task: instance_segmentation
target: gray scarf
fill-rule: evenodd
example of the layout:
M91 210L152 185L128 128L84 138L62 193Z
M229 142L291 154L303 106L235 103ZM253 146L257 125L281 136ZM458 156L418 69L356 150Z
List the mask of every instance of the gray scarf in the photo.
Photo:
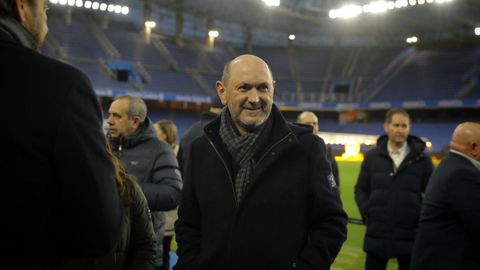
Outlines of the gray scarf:
M253 155L265 144L272 125L272 121L269 117L265 123L258 129L252 133L248 133L243 136L238 135L232 119L226 106L221 113L220 136L227 147L228 151L232 157L240 166L235 178L235 194L237 206L239 205L243 195L251 179L253 173L254 165Z

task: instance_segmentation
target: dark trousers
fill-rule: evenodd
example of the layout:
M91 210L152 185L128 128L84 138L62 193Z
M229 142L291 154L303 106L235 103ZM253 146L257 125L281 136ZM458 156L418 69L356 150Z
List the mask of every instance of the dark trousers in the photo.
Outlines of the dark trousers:
M171 243L173 238L173 236L165 236L163 239L163 264L160 268L160 270L169 270L170 268L170 255L169 257Z
M389 259L388 258L384 258L371 253L367 253L365 268L365 270L385 270ZM410 264L410 256L403 256L397 258L398 263L399 267L399 270L409 270Z

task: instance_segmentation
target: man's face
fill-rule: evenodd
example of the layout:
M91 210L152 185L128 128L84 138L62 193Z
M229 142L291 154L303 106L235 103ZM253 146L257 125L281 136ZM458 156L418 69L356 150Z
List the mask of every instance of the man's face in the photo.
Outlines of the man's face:
M31 33L37 45L37 49L42 46L48 31L47 20L47 16L46 12L48 8L48 0L36 0L33 5L29 5L28 0L17 0L17 5L20 10L20 16L22 21L22 25Z
M318 118L313 113L309 112L305 112L301 114L298 120L298 124L299 123L312 126L313 130L313 134L317 135L319 131L318 122Z
M108 111L109 115L107 122L109 125L109 134L111 138L118 139L124 137L133 133L139 126L138 122L139 122L138 118L134 118L130 119L128 117L128 113L129 101L124 99L120 99L114 101L111 105Z
M395 144L401 147L406 141L410 131L410 119L406 116L402 114L397 113L392 116L390 123L384 123L384 129L388 136L390 142Z
M230 75L225 86L222 82L217 82L217 91L223 104L227 105L233 121L241 135L253 131L259 127L266 121L270 114L272 107L274 91L274 83L268 66L259 58L252 56L242 56L231 62Z

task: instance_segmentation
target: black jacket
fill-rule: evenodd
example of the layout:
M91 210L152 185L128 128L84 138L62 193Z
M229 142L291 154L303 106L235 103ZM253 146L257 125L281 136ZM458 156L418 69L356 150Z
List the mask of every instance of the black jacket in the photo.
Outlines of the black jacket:
M329 269L346 237L346 227L347 217L342 207L338 190L335 186L325 154L319 149L325 149L323 141L312 134L309 129L287 123L274 105L271 115L273 123L268 145L254 157L256 161L253 177L239 206L236 206L233 185L232 160L219 135L220 117L205 127L205 134L194 141L191 147L189 162L184 179L185 184L176 229L179 259L175 269L209 270L258 269Z
M411 265L411 270L464 270L479 269L480 263L480 171L466 157L450 152L437 168L431 178L426 192L421 214L419 228L414 247Z
M105 140L102 131L102 112L88 78L75 68L40 54L29 47L29 43L23 43L18 35L25 37L29 34L18 22L0 15L0 80L3 99L2 114L5 118L2 129L4 146L3 153L6 158L2 166L4 175L1 190L2 235L0 243L0 250L3 258L0 263L0 269L58 269L63 259L70 257L104 255L113 249L120 237L123 209L115 184L113 166L105 151Z
M203 135L203 130L206 125L213 120L219 115L212 112L205 112L200 115L201 119L197 122L192 125L185 133L180 141L179 150L177 155L177 159L179 164L180 170L183 172L185 164L187 164L186 160L188 160L190 153L190 147L192 142L199 137Z
M96 258L90 258L74 259L65 264L65 270L154 270L153 264L155 251L154 247L155 235L153 228L152 221L147 201L139 185L135 183L133 179L127 179L124 183L130 195L130 201L124 202L125 206L125 214L123 218L123 228L121 238L114 251L105 256Z
M162 263L162 250L164 231L165 217L163 211L171 210L176 208L180 202L182 183L177 161L172 149L166 142L159 140L151 124L150 120L147 117L145 120L134 133L129 136L123 137L119 140L110 139L113 151L122 162L128 172L136 177L147 199L149 206L152 211L153 224L156 235L156 241L155 245L156 251L155 262L155 266L160 266Z
M424 152L426 144L419 138L412 135L408 136L407 141L410 151L395 173L393 162L388 153L387 146L388 136L384 135L378 139L376 148L368 151L362 164L361 169L355 189L355 198L361 214L367 224L364 246L364 251L386 258L405 256L410 256L418 224L423 193L433 170L433 166L430 156Z

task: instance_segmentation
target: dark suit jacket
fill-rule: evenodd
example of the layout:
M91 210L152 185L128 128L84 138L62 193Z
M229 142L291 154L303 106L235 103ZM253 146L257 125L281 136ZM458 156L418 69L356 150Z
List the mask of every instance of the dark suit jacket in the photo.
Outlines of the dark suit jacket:
M429 183L422 208L419 230L415 244L411 264L412 270L461 270L480 269L480 172L469 160L462 156L454 153L449 153L433 174Z
M102 132L102 113L94 92L87 78L81 72L70 66L42 55L27 46L16 38L17 30L22 32L21 26L10 19L11 30L0 22L0 66L2 98L2 124L4 161L2 167L2 199L1 203L2 223L0 250L4 258L0 263L0 269L58 269L64 257L77 256L96 256L105 254L113 249L119 238L121 229L122 207L115 184L113 166L105 150L105 138Z

